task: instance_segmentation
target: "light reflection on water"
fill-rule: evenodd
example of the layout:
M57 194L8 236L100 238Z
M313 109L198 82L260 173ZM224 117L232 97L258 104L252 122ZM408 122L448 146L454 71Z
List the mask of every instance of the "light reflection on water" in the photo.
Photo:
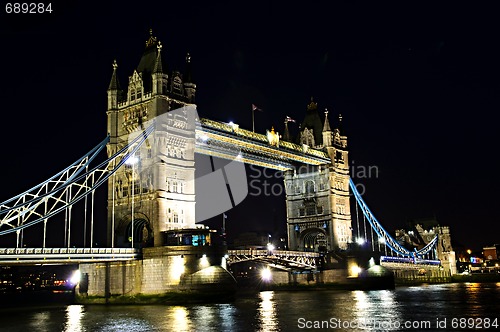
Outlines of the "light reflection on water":
M389 322L420 321L427 320L435 323L436 319L468 317L490 317L500 311L500 283L482 284L458 284L428 285L416 287L406 287L393 290L369 291L313 291L281 292L267 291L239 298L232 303L177 306L159 305L140 305L118 306L92 305L94 306L72 305L59 308L41 308L0 311L1 330L17 332L56 331L72 332L77 331L228 331L299 331L299 321L324 323L323 327L330 327L331 320L352 321L375 320ZM348 331L368 331L399 330L393 325L382 328L357 327Z
M397 300L395 298L395 292L391 290L381 290L372 292L360 291L354 291L355 309L355 316L353 320L363 326L379 327L382 326L384 330L394 330L396 325L390 324L390 322L401 321L400 310Z
M66 312L66 321L65 332L78 332L82 330L81 321L84 316L84 306L82 305L71 305L67 307Z
M276 313L276 304L273 300L274 296L274 291L264 291L260 292L259 296L261 300L258 310L258 317L260 322L259 331L279 331L278 325L278 321Z

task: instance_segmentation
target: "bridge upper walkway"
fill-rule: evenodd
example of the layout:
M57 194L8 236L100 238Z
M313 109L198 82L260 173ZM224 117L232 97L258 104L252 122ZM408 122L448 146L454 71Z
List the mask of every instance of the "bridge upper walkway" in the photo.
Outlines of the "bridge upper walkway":
M266 135L239 128L237 124L230 124L202 118L200 120L196 130L196 141L195 152L203 154L231 160L236 158L240 161L245 163L283 171L293 169L293 162L312 165L318 165L327 164L331 162L329 155L323 151L314 149L307 146L280 140L277 133L269 133Z

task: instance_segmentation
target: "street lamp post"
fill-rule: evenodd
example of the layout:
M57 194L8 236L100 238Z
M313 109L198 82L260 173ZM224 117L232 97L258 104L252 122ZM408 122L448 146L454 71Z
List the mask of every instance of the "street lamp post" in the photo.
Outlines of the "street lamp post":
M222 215L222 231L223 245L226 245L226 220L227 216L224 212Z
M135 155L131 155L126 161L126 164L132 166L132 184L131 188L132 192L131 213L131 248L134 248L134 224L135 216L134 218L135 190L135 175L134 173L135 169L135 165L138 161L138 159Z

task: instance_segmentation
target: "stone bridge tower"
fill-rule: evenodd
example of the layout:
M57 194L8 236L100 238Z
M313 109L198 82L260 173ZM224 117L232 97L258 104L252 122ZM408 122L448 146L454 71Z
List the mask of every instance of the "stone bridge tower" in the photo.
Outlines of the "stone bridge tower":
M312 99L307 108L306 115L300 127L300 131L297 141L305 151L310 148L326 150L331 159L331 164L313 167L298 166L296 170L285 172L285 181L287 208L288 242L291 250L327 252L346 249L352 239L352 235L349 193L349 175L347 141L347 137L343 135L341 125L342 118L340 115L337 127L332 131L326 110L323 124L319 116L316 103Z
M194 108L196 85L191 81L190 56L187 54L184 74L178 71L168 73L163 62L162 44L151 32L139 64L128 78L128 85L124 90L120 89L116 60L113 66L112 78L108 89L107 128L110 139L107 149L108 157L126 145L135 131L143 129L146 122L160 116L164 119L162 128L157 128L134 156L108 180L108 246L113 244L117 247L131 247L162 246L164 241L162 232L174 229L195 228L194 149L195 144L194 129L194 119L189 119L190 113L183 111L171 112L184 107Z

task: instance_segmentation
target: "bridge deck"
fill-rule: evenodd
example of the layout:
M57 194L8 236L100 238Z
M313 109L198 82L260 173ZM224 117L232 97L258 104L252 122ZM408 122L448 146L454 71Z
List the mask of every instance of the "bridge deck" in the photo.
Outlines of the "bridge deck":
M137 259L140 255L140 251L132 248L0 248L0 265L27 264L75 264L88 262L111 261L124 261Z
M259 261L264 262L269 265L283 270L300 269L302 270L307 269L317 269L317 260L320 256L319 253L313 252L286 251L278 250L271 250L273 251L257 249L258 250L250 249L246 249L244 250L228 250L229 257L227 261L228 265L249 261Z

